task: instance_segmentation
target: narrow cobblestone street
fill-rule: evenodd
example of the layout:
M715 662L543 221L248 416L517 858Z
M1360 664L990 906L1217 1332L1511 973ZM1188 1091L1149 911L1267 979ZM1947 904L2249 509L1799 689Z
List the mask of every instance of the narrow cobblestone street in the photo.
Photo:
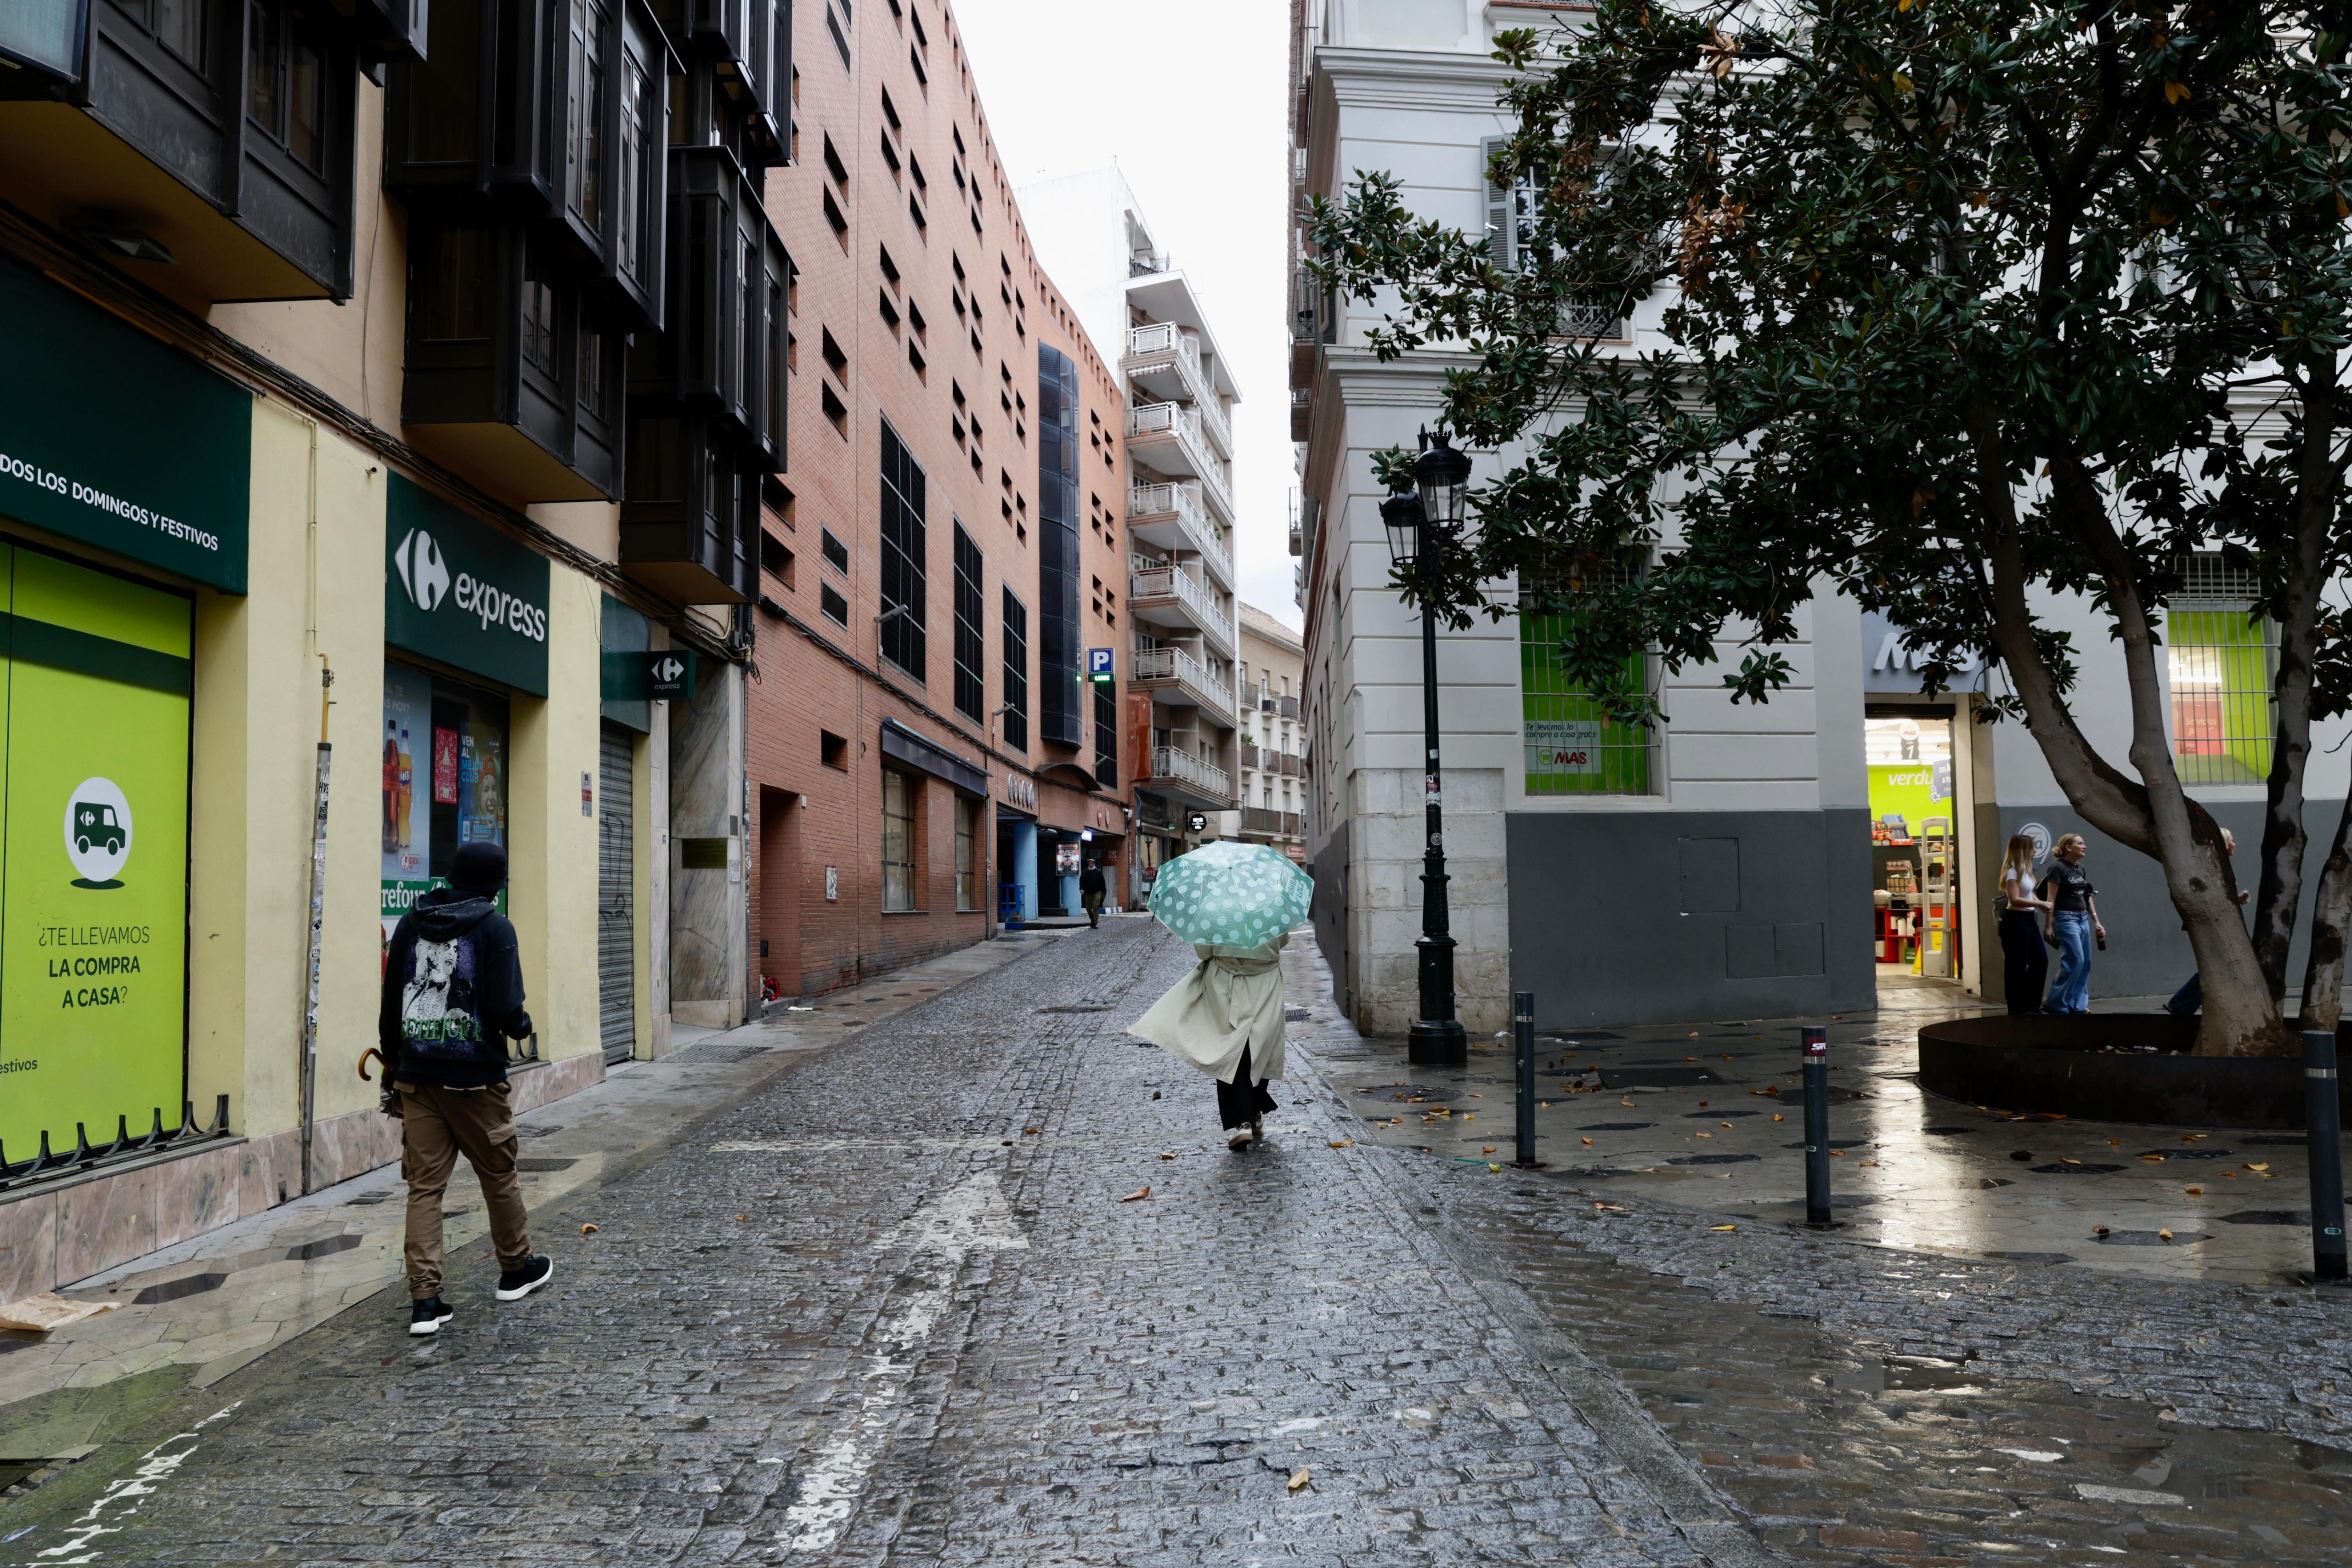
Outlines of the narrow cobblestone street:
M2300 1290L1937 1256L1709 1211L1680 1184L1666 1199L1566 1166L1536 1175L1364 1140L1374 1110L1347 1087L1390 1064L1331 1017L1310 945L1289 964L1296 1049L1265 1148L1228 1152L1204 1079L1122 1031L1191 959L1154 921L1119 919L1059 938L795 1059L665 1154L534 1210L556 1283L525 1304L495 1306L482 1243L457 1255L453 1321L435 1342L412 1342L396 1284L140 1420L48 1484L0 1504L1 1563L194 1564L404 1563L1186 1564L2265 1563L2337 1563L2346 1529L2352 1304ZM698 1051L761 1052L758 1028Z

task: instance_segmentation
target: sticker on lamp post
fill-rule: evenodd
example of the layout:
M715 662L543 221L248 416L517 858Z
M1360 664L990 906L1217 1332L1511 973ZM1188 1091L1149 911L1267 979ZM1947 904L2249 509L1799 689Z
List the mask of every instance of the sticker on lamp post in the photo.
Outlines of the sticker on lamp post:
M131 850L133 833L132 813L124 794L110 778L92 777L77 785L69 795L64 820L65 850L79 876L71 885L89 890L117 889L124 885L117 879Z

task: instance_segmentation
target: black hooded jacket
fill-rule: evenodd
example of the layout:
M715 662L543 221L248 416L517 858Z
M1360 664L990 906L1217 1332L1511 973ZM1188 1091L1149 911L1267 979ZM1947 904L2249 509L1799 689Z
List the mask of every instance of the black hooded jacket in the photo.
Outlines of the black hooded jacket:
M477 1088L504 1082L507 1075L507 1039L530 1034L513 926L495 909L488 894L443 887L424 895L396 926L387 951L379 1016L379 1046L389 1079L460 1088Z
M1090 865L1081 873L1079 886L1081 894L1103 894L1106 890L1106 876L1098 866Z

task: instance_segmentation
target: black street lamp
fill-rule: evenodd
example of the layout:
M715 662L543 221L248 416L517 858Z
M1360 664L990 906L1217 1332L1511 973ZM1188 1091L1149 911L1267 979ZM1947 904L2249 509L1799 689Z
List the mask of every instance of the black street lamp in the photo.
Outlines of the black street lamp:
M1451 937L1443 837L1435 620L1429 586L1440 578L1444 552L1457 541L1465 513L1471 461L1448 445L1442 430L1433 438L1424 429L1422 453L1414 466L1417 491L1397 491L1381 508L1395 564L1418 584L1422 611L1425 766L1424 902L1423 933L1418 940L1419 1016L1409 1030L1409 1061L1415 1066L1459 1066L1466 1063L1466 1033L1455 1015L1454 987L1454 939Z

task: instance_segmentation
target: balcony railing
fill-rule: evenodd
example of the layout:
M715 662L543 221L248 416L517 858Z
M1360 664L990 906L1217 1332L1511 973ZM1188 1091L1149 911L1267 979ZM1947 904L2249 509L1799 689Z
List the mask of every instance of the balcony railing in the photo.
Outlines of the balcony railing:
M1131 682L1138 684L1172 680L1195 704L1209 710L1229 726L1235 722L1231 694L1202 664L1181 648L1164 647L1137 651L1133 656Z
M1241 832L1283 837L1299 837L1302 832L1301 815L1267 808L1244 806L1241 810Z
M1132 379L1151 376L1164 368L1172 368L1181 388L1198 413L1208 437L1223 456L1232 456L1231 428L1219 405L1202 361L1197 339L1185 336L1174 323L1163 322L1130 328L1120 370Z
M1279 754L1278 770L1279 773L1286 776L1297 776L1299 772L1299 758L1296 753L1285 752Z
M1256 769L1260 767L1260 752L1254 742L1244 741L1239 744L1240 764L1245 770Z
M1233 519L1233 504L1223 473L1204 435L1198 411L1187 405L1167 402L1130 406L1126 433L1134 441L1150 443L1139 455L1153 468L1200 480L1205 496L1228 522ZM1174 438L1164 446L1159 437Z
M1172 516L1178 540L1171 548L1189 549L1202 557L1213 574L1229 589L1234 586L1231 554L1216 538L1198 489L1189 485L1160 483L1131 486L1129 505L1129 524L1150 526L1160 518Z
M1129 611L1141 616L1159 603L1172 601L1180 605L1201 633L1229 657L1234 652L1227 615L1206 588L1182 569L1171 566L1130 573Z
M1153 778L1182 784L1221 801L1231 800L1230 777L1226 771L1191 753L1172 747L1156 746L1151 751L1151 773Z

